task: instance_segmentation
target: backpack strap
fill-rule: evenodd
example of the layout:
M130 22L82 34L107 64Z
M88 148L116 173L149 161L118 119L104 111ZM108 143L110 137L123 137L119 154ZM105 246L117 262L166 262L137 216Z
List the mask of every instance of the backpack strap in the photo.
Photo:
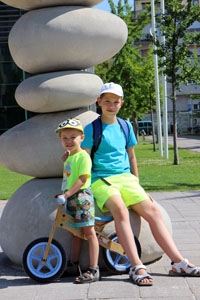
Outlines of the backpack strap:
M125 136L126 142L126 149L127 149L129 137L130 132L128 131L130 130L127 122L124 120L120 118L117 118L119 124Z
M92 122L93 128L93 146L91 150L91 158L93 161L94 155L94 154L97 150L100 144L102 136L102 127L101 116L100 116ZM126 148L127 150L128 141L130 132L129 131L129 127L126 121L122 119L117 117L117 120L124 134L126 141Z
M101 141L102 135L102 125L101 118L100 116L92 122L93 130L93 146L91 150L91 158L93 162L94 154L97 150Z
M93 130L93 146L91 150L91 159L93 162L94 154L97 150L101 141L102 135L102 127L101 116L100 116L92 122ZM97 177L103 181L106 184L110 186L111 185L107 180L95 173Z

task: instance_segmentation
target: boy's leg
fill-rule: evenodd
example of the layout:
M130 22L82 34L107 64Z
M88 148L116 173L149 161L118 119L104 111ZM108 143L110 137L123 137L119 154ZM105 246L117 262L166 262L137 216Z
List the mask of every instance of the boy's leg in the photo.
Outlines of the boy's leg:
M100 276L98 264L99 248L98 240L96 234L94 227L95 226L86 226L82 228L85 235L88 240L89 247L90 265L85 273L81 273L80 276L76 277L75 282L75 283L79 283L83 284L84 283L88 283L98 281L100 280Z
M149 199L134 205L131 207L136 213L144 218L149 224L153 235L158 244L169 257L171 261L177 263L183 260L183 258L176 246L174 241L173 241L172 237L163 221L160 211L156 204ZM190 266L194 266L193 264L189 264Z
M129 213L122 199L119 195L113 195L106 201L105 205L109 210L112 214L115 221L116 220L115 224L116 230L120 243L124 249L131 263L131 266L142 265L142 263L138 255L137 250L135 243L134 238L129 219ZM145 269L141 269L137 271L137 274L141 275L146 274L146 273ZM154 281L151 279L146 278L140 281L143 283L146 283Z
M81 239L78 237L74 235L73 236L72 240L71 255L71 262L78 262L80 254L81 249L82 239Z
M84 228L83 226L83 231L88 241L89 247L90 265L90 267L96 268L98 264L99 249L99 245L98 241L94 227L95 226L85 226Z
M74 235L72 235L72 240L71 253L71 257L67 262L67 270L66 268L65 274L70 275L74 274L77 275L79 274L79 258L81 249L82 239Z

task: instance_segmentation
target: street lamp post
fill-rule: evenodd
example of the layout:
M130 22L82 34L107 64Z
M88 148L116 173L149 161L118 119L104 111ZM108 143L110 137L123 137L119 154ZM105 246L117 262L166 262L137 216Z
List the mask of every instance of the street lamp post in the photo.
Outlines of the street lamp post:
M157 130L158 136L159 150L160 156L163 156L162 142L162 138L161 121L160 102L159 84L158 65L158 59L157 54L154 54L154 60L155 78L156 96L156 103L157 121ZM152 25L152 33L155 39L156 39L155 28L155 11L154 0L151 0L151 7ZM155 44L153 46L154 51L155 50L158 49L157 48Z
M162 71L162 78L163 96L163 122L164 140L164 148L165 158L168 159L168 125L167 108L167 83L166 76ZM161 0L161 11L163 15L165 13L165 9L164 0ZM163 35L161 36L161 40L163 44L164 46L165 44L165 36ZM163 61L165 60L165 56L162 60Z

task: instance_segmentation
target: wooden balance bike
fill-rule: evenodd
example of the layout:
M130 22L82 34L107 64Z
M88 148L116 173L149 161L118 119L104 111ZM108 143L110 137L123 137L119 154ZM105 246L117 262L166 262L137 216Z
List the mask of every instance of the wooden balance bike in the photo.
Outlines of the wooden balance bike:
M71 215L63 212L63 205L59 204L58 207L57 212L49 237L45 237L39 238L31 242L26 248L23 255L23 265L26 272L31 278L41 283L46 283L51 282L59 278L63 274L66 269L66 255L64 250L60 243L53 238L57 227L65 229L77 236L83 239L86 239L81 229L82 228L76 229L74 219ZM106 267L111 273L120 274L127 273L130 267L130 262L118 240L116 233L114 232L107 236L102 232L105 225L113 220L112 215L107 217L95 217L95 228L99 244L99 245L103 247L103 257ZM140 246L137 239L135 239L136 245L138 248L138 252L140 252Z

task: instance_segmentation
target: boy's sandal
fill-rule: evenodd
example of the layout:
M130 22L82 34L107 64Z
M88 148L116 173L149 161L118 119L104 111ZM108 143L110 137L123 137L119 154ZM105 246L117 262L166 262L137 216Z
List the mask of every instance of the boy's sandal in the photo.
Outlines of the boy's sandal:
M141 269L142 269L146 270L146 266L142 265L137 265L135 266L130 268L129 275L129 276L133 281L136 285L141 286L151 286L153 285L153 281L143 282L141 281L145 279L149 279L153 280L153 279L150 274L146 273L142 275L137 274L137 271Z
M66 272L67 272L72 275L72 274L77 276L78 275L80 274L79 269L80 268L79 261L75 262L72 262L70 259L67 263L67 267Z
M67 263L67 267L66 269L62 275L61 277L66 277L74 275L77 276L80 274L80 266L78 260L77 262L73 262L70 260L69 259Z
M79 276L75 279L75 283L81 284L95 282L100 280L100 278L99 267L95 268L89 267L87 271L84 273L80 272L80 276Z
M172 269L169 271L169 275L172 276L187 276L196 277L200 276L200 267L195 266L191 266L189 265L189 261L186 259L185 259L178 263L176 263L172 262L171 265L172 265Z

